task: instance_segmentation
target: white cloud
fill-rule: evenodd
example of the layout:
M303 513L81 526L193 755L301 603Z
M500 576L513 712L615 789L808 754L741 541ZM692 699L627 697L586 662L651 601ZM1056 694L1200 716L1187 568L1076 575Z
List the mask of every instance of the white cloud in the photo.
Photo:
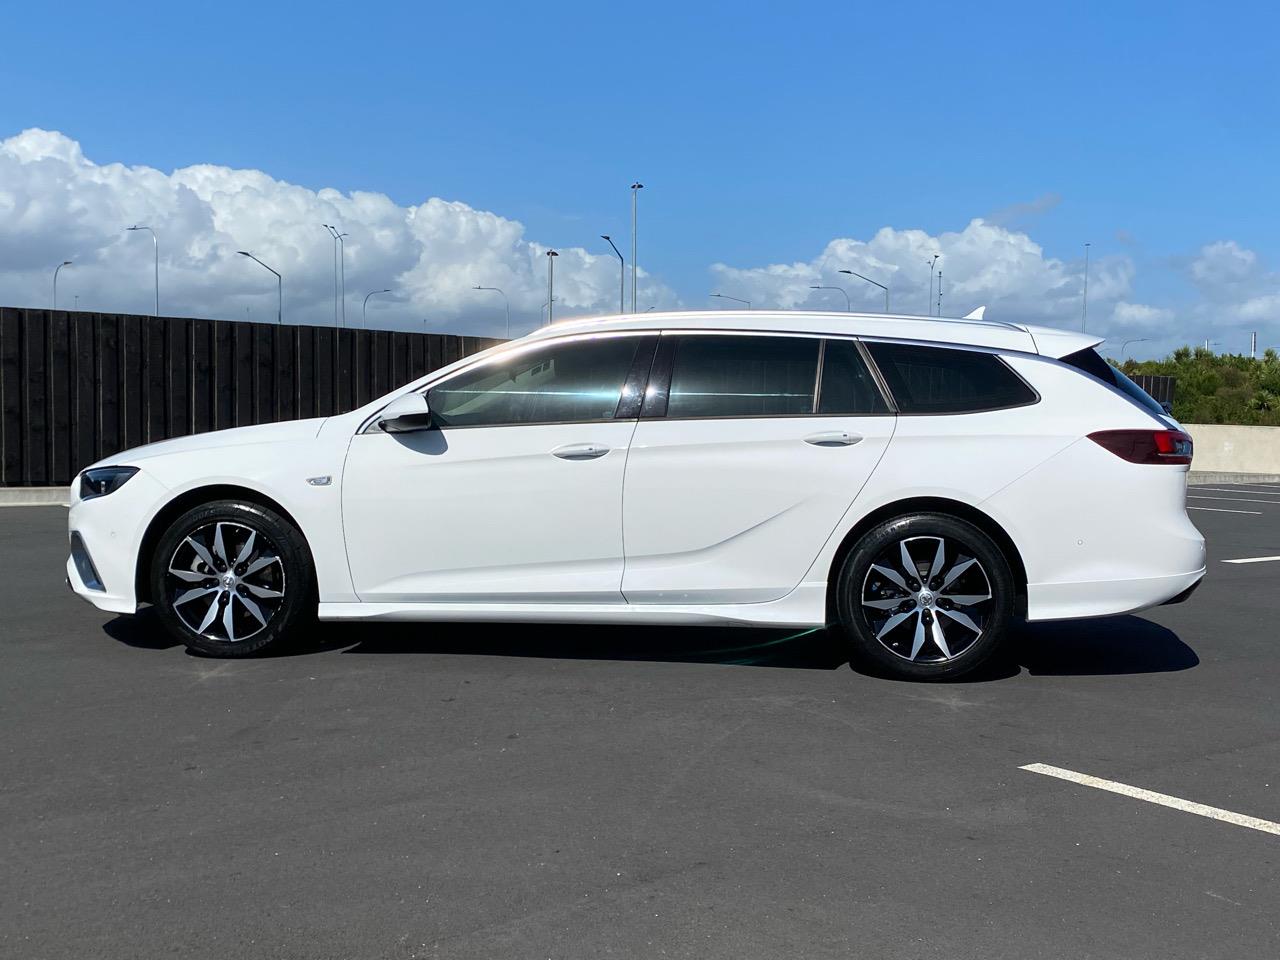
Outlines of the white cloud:
M1136 331L1140 332L1155 331L1163 333L1175 315L1172 310L1143 304L1121 301L1116 303L1112 315L1112 326L1123 331Z
M809 289L814 285L842 287L857 308L875 310L883 307L883 291L839 271L847 268L890 287L892 311L923 314L935 276L929 266L934 254L941 254L935 269L942 272L943 314L959 317L980 305L988 306L988 317L1039 323L1078 324L1083 300L1083 265L1045 256L1043 249L1026 234L975 218L963 230L932 236L921 230L880 229L869 241L844 238L832 240L814 260L743 269L715 263L711 269L721 291L768 307L838 309L844 305L840 293ZM1109 314L1111 305L1129 294L1135 269L1128 257L1110 257L1091 263L1089 283L1090 313ZM937 309L936 287L930 308Z
M30 129L0 144L0 303L42 306L49 304L53 267L66 259L75 262L59 276L60 306L102 310L151 312L153 291L150 236L123 230L134 222L152 226L159 238L161 313L233 318L275 319L274 278L236 252L248 249L283 275L285 317L293 322L333 322L333 241L321 224L332 222L351 235L345 241L347 323L357 326L364 293L390 286L394 294L369 301L371 326L420 328L425 317L437 328L499 335L504 323L501 297L473 290L476 285L500 287L510 298L514 333L534 327L546 298L547 247L526 237L521 223L458 202L433 198L405 208L379 193L305 189L257 171L198 164L166 174L154 168L95 163L85 157L78 143L57 132ZM556 266L556 317L616 311L618 271L617 258L592 254L581 248L560 248ZM676 306L674 293L642 270L639 299L645 305Z
M364 293L390 286L395 293L369 301L371 326L421 329L424 317L437 329L499 335L504 324L501 297L472 289L477 285L499 287L510 297L514 333L536 326L545 300L548 248L526 234L521 223L455 200L433 198L401 207L382 193L306 189L257 171L198 164L168 173L144 166L97 163L85 157L79 143L59 133L34 129L0 142L0 304L44 306L50 301L53 266L68 258L75 263L59 277L60 305L112 311L150 312L152 300L150 237L123 231L131 223L147 223L160 237L161 311L175 315L275 318L274 278L235 251L250 250L283 274L286 320L330 324L333 317L333 242L321 224L333 222L349 233L345 248L348 323L357 325ZM944 314L958 317L985 303L990 318L1079 327L1083 292L1083 260L1050 257L1025 229L1015 228L1060 202L1055 193L1039 199L937 235L885 226L868 239L833 238L811 259L753 266L711 265L715 291L751 300L756 307L843 309L843 295L811 286L838 286L847 291L855 309L882 310L882 291L839 270L852 270L889 285L895 312L925 312L932 256L941 254ZM1227 240L1214 242L1176 264L1198 297L1172 305L1137 302L1137 264L1129 254L1095 257L1090 265L1088 328L1117 342L1136 333L1150 338L1147 353L1212 336L1229 349L1242 349L1249 330L1258 330L1263 344L1280 342L1280 277L1253 251ZM560 247L556 265L557 317L616 310L618 264L614 255ZM640 303L665 308L681 306L676 293L642 270Z

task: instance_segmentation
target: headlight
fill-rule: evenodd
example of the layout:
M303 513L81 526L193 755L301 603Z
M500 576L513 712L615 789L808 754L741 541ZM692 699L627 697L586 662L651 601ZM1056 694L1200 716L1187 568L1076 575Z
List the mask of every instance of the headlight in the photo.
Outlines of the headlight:
M138 472L138 468L130 466L110 466L83 471L80 476L79 496L82 501L107 495L115 491Z

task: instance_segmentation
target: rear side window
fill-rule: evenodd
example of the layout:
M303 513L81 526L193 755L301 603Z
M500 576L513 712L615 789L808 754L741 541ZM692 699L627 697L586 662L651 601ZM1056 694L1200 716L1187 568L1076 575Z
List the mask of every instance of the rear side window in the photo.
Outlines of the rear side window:
M1030 386L996 356L987 353L938 347L882 343L867 343L868 348L903 414L952 414L985 411L1020 406L1036 402L1037 396Z
M820 343L816 338L704 335L679 337L676 345L666 417L671 418L753 417L783 416L812 413Z
M817 409L818 414L835 415L864 415L888 413L888 407L855 342L843 340L828 340L825 344L822 362L822 374Z
M1164 408L1144 390L1117 368L1108 363L1091 347L1060 358L1063 362L1093 376L1109 386L1115 387L1146 410L1158 416L1164 415Z

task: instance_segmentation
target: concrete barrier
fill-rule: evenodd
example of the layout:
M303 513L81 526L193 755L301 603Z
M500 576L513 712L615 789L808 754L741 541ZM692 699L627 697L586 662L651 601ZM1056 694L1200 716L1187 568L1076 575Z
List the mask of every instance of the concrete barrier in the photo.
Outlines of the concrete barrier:
M1201 472L1248 474L1280 474L1280 427L1264 426L1184 424L1185 430L1192 436L1194 443L1193 471Z

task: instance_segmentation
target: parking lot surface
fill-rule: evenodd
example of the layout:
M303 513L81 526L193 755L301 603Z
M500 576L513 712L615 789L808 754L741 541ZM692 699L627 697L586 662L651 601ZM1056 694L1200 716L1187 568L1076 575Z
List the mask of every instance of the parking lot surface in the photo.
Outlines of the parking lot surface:
M966 682L925 685L886 681L852 671L833 635L714 629L416 625L322 625L306 650L242 663L200 659L165 641L151 617L117 618L84 605L64 588L65 509L0 509L0 851L0 956L41 957L498 957L1256 958L1280 956L1280 835L1020 768L1039 763L1273 823L1280 820L1280 628L1280 485L1193 487L1190 514L1209 539L1210 572L1190 602L1111 620L1026 626L1003 666Z

